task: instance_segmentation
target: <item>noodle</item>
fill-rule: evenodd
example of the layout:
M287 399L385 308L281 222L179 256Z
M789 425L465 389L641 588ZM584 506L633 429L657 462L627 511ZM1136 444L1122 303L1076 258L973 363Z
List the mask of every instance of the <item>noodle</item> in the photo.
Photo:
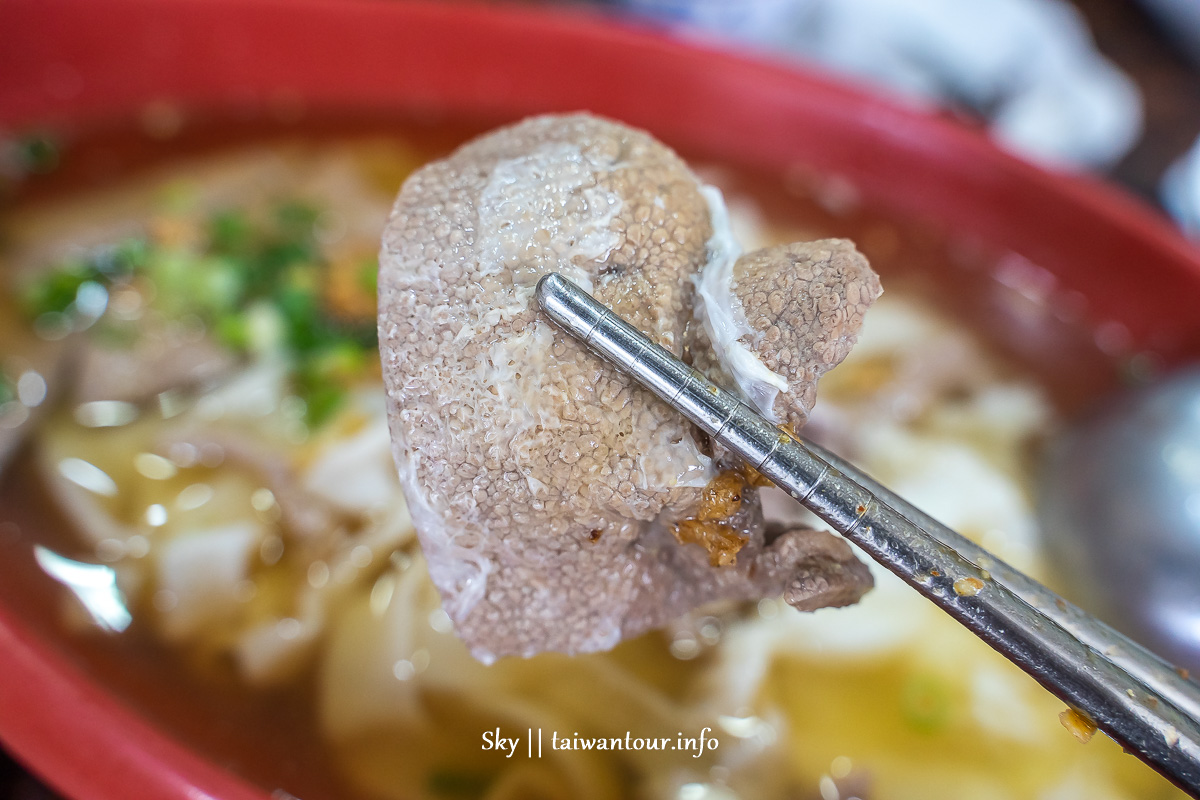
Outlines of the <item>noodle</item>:
M38 468L94 559L110 566L134 620L186 655L201 681L230 668L238 681L262 688L312 684L320 733L348 781L369 798L756 798L815 797L1146 798L1178 796L1102 737L1082 748L1059 726L1057 701L895 578L877 571L877 588L857 607L801 615L777 603L710 608L605 653L573 658L552 654L481 665L453 634L425 566L390 458L378 373L348 346L300 371L278 311L260 298L241 312L236 367L125 406L69 402L35 432ZM1002 372L972 334L903 292L890 292L868 319L858 349L827 377L809 430L929 512L1035 576L1043 573L1027 485L1026 449L1053 424L1054 412L1036 381ZM201 248L205 219L235 208L254 226L280 198L302 198L316 207L308 258L341 272L313 290L328 293L331 337L356 315L372 315L371 291L348 276L373 249L397 184L417 162L404 142L377 140L250 148L172 169L44 210L13 211L6 226L18 232L5 257L24 276L36 275L75 252L154 228L150 241L201 269L215 256ZM692 738L706 728L720 745L704 752L638 749L544 750L541 759L527 756L528 734L537 730L567 738ZM109 312L134 325L177 326L139 272L109 289ZM75 458L111 479L115 493L64 476L61 465ZM511 758L481 749L481 735L494 730L523 739ZM762 233L746 198L731 195L734 227ZM804 512L776 496L767 502L767 515L802 517ZM317 423L311 412L329 400L327 415Z

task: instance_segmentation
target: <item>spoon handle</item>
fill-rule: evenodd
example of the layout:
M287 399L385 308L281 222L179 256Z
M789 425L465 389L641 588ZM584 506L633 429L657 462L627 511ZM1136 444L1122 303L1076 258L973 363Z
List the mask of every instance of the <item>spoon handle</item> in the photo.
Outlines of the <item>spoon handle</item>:
M1086 714L1101 730L1193 796L1200 796L1200 721L1186 713L1196 708L1195 693L1159 659L945 527L935 523L906 502L815 447L775 427L742 402L675 357L561 275L551 274L538 281L537 297L546 314L595 353L625 372L742 458L893 573L927 597L1069 705ZM1058 612L1052 617L1017 594Z

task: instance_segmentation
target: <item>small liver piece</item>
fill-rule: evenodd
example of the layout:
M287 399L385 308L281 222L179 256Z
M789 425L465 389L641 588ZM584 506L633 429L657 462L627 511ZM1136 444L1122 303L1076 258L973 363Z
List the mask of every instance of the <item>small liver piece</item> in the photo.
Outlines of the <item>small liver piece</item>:
M797 431L806 421L816 399L817 380L846 357L855 342L867 309L882 292L879 277L848 239L825 239L758 250L739 258L733 267L733 293L740 301L751 332L740 339L768 369L786 379L789 390L776 395L772 409L777 420Z

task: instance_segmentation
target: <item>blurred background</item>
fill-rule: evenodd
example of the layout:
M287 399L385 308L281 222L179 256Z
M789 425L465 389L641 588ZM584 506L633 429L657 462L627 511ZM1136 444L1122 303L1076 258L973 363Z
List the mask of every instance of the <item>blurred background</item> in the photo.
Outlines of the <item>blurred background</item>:
M1194 238L1200 235L1200 0L812 0L571 0L555 4L585 7L663 29L671 35L820 66L865 82L906 103L937 108L972 125L986 126L995 140L1006 148L1056 169L1087 171L1105 176L1167 212ZM25 800L55 796L0 752L0 799Z
M861 81L904 102L935 107L989 127L993 138L1005 148L1048 166L1105 173L1151 202L1161 204L1193 235L1200 234L1200 31L1200 3L1189 0L984 0L970 3L939 0L604 0L600 4L683 37L815 65Z

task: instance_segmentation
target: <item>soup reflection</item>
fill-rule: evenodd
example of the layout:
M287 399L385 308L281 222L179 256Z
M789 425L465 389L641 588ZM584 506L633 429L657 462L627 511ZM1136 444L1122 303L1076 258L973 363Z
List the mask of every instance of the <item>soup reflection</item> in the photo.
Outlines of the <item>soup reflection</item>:
M454 634L425 569L392 463L374 335L376 251L387 211L404 176L459 135L414 129L411 134L346 134L211 144L102 187L73 186L14 204L4 214L4 379L0 387L0 457L8 458L3 503L26 499L21 532L5 539L5 600L20 594L75 657L150 716L263 785L299 796L386 798L684 798L1175 797L1178 793L1102 736L1083 747L1059 722L1059 702L896 579L876 571L876 588L857 607L800 614L776 601L712 606L602 654L477 663ZM826 377L808 432L938 518L1034 576L1047 577L1029 497L1029 455L1073 399L1052 376L1006 352L1000 319L1045 322L1025 296L997 289L990 271L1003 260L932 230L860 208L853 187L804 173L778 181L714 166L703 177L725 189L736 233L747 248L825 236L854 238L888 286L849 358ZM777 491L766 502L776 519L802 518L805 512ZM1107 362L1093 355L1089 374L1069 383L1103 380ZM963 322L968 297L991 310Z

